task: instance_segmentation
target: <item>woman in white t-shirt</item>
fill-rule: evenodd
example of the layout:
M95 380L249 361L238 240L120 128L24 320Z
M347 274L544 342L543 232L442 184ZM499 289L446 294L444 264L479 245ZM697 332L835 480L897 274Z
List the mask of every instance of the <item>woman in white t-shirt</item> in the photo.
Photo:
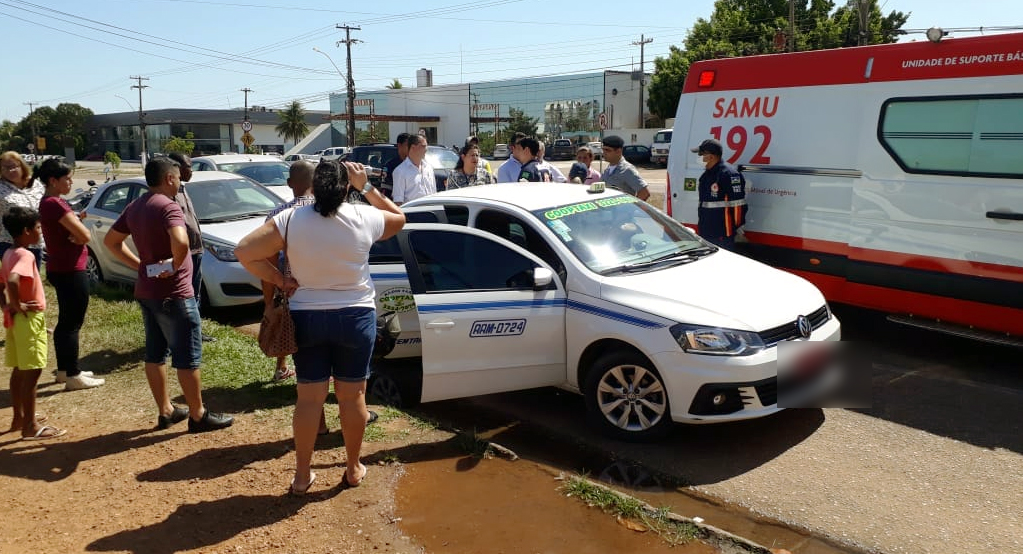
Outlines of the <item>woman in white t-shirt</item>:
M297 469L289 490L293 494L304 494L316 479L311 470L311 459L330 378L334 379L347 458L343 484L357 487L366 474L366 467L359 461L365 425L369 417L365 402L366 383L376 332L375 293L368 266L368 255L373 242L392 237L404 227L405 217L398 207L369 184L363 165L349 162L323 161L316 167L313 186L314 204L280 212L244 238L235 250L236 256L246 269L262 280L273 283L290 296L291 313L294 320L298 349L294 356L298 395L293 422ZM285 277L271 261L280 250L285 250L292 274ZM351 189L361 192L370 205L353 204L345 201Z

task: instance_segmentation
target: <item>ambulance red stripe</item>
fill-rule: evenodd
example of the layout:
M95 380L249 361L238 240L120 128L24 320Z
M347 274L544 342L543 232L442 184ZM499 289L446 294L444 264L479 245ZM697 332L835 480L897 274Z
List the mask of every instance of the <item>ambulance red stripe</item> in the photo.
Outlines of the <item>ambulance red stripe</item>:
M1023 64L1023 33L1012 33L959 39L946 38L936 44L923 40L912 43L860 47L701 61L691 65L684 86L683 93L738 90L749 91L757 89L834 85L876 82L1018 75ZM700 74L708 70L715 71L713 87L699 88ZM727 71L720 71L723 61L727 61Z

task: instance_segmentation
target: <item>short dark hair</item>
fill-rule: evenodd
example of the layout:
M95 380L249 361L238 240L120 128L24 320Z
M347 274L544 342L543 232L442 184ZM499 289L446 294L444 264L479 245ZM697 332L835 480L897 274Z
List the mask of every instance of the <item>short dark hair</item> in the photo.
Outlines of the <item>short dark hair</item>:
M428 142L427 141L426 137L421 135L415 134L410 134L407 140L407 143L409 147L417 145L420 143L420 139L424 144Z
M509 145L514 144L520 144L521 140L528 137L525 133L520 132L516 132L512 137L511 142L510 140Z
M470 144L479 144L479 140L477 136L473 135L469 135L465 140L465 144L466 146Z
M520 148L524 148L529 149L533 156L537 156L539 149L539 143L535 138L525 137L520 139L518 143Z
M11 206L2 218L2 223L14 239L23 234L25 230L33 228L40 219L40 215L37 210L20 206Z
M165 176L170 173L173 168L180 168L179 163L168 157L158 157L150 160L145 167L145 176L148 187L158 186L162 183Z
M624 140L620 137L616 135L612 135L602 138L602 144L603 146L612 148L616 149L620 149L624 147Z
M407 144L410 134L406 132L402 132L397 136L395 144L396 147Z
M190 157L188 157L184 154L179 152L171 152L166 156L179 164L179 168L185 168L186 166L190 168L191 164L190 161Z

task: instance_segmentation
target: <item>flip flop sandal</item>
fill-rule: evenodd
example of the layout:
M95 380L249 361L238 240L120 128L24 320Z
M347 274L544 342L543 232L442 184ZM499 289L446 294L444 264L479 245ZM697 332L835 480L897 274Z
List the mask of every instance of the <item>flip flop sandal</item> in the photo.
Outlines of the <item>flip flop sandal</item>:
M59 429L53 426L46 425L39 429L35 435L30 437L22 437L22 440L34 441L41 440L45 440L62 436L67 433L67 429Z
M343 475L342 480L342 488L355 488L359 487L366 478L368 474L368 467L364 466L366 470L363 475L358 481L354 483L349 482L348 478L348 474L347 470Z
M316 474L311 472L309 483L305 487L300 489L296 487L293 479L289 487L289 494L293 496L300 496L305 495L316 480Z
M273 381L281 381L289 379L295 375L294 369L286 367L284 371L275 371L273 377Z

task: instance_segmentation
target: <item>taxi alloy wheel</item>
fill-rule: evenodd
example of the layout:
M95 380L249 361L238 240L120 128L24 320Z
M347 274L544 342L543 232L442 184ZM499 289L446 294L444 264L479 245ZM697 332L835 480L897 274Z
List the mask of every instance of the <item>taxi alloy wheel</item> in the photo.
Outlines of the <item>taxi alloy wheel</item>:
M588 416L603 432L615 438L632 441L643 441L661 437L671 429L670 407L664 382L648 360L639 354L625 351L608 354L599 359L587 376L585 390Z

